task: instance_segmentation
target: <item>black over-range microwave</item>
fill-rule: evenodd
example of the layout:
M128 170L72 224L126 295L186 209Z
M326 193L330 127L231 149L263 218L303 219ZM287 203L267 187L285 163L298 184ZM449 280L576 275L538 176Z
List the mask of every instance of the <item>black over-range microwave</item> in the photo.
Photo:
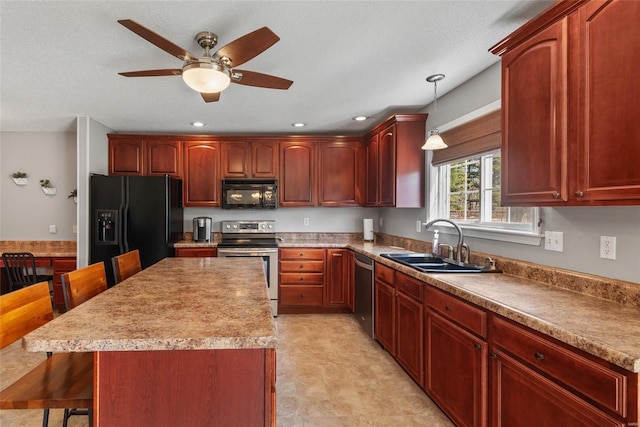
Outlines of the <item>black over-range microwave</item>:
M274 209L278 208L277 180L273 179L255 180L257 179L226 179L222 181L222 209Z

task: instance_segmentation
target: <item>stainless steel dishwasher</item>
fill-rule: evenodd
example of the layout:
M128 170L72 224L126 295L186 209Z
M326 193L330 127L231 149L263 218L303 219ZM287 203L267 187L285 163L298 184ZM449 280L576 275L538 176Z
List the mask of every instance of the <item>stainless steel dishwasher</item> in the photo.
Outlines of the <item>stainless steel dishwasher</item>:
M368 335L375 339L374 332L374 264L373 260L359 253L355 253L355 281L354 304L354 310L356 318Z

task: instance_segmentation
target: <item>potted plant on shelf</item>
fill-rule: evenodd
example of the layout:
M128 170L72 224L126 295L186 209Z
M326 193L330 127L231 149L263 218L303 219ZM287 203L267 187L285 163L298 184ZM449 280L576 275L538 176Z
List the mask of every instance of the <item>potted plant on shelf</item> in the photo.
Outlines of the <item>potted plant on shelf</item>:
M68 198L73 199L74 203L78 204L77 203L77 188L75 188L69 193Z
M18 171L11 174L12 179L16 185L18 185L22 186L27 184L28 182L28 175L26 172Z
M56 188L53 185L49 179L41 179L40 181L40 185L42 189L43 192L48 195L55 195L57 192Z

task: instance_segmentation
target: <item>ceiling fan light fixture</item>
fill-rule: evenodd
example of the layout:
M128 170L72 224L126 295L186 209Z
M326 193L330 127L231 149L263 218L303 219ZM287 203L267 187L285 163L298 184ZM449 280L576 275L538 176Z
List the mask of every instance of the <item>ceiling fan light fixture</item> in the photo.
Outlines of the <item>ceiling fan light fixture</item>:
M182 69L182 77L186 84L192 89L201 93L219 93L228 87L231 81L230 72L226 67L216 62L209 58L203 57L196 61L190 61L185 64Z

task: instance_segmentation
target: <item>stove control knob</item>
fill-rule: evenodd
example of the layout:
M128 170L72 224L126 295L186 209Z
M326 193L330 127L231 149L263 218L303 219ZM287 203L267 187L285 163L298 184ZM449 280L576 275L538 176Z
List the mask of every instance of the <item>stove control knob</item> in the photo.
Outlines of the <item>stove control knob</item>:
M269 229L272 229L273 227L272 223L271 225L270 223L268 226Z
M230 224L226 224L226 228L229 229L231 228L231 225Z

